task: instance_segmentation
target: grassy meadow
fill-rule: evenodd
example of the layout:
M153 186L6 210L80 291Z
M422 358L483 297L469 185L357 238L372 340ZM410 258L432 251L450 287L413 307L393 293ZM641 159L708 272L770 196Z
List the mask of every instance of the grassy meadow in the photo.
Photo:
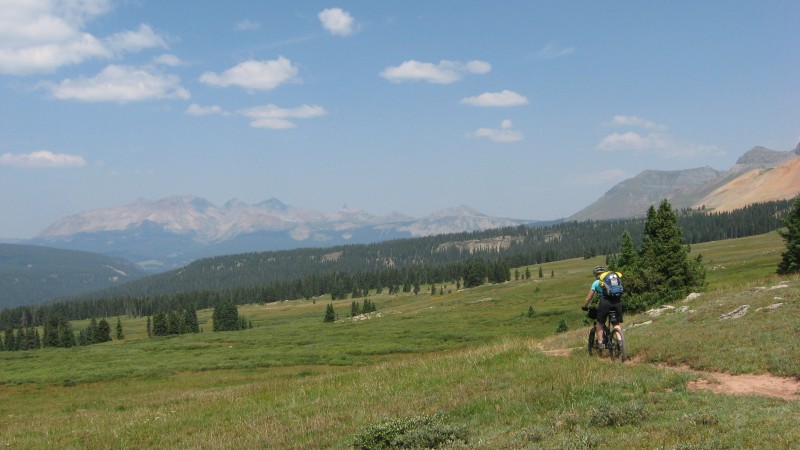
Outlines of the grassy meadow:
M800 379L800 278L774 275L784 244L778 234L692 245L692 256L702 252L709 284L701 296L659 316L626 316L626 339L631 362L622 364L587 356L585 349L587 327L579 308L593 278L590 271L603 258L566 260L541 265L544 277L538 278L539 266L529 267L534 277L455 292L455 286L443 286L442 296L429 293L369 296L379 310L358 320L349 318L351 300L334 301L337 323L322 323L328 298L239 306L239 313L253 322L253 330L211 333L211 311L199 311L201 334L147 338L144 318L121 318L126 339L85 347L0 353L0 448L347 448L419 418L434 418L431 425L416 427L417 435L451 438L444 448L592 448L602 446L637 448L800 448L800 402L757 396L735 396L687 389L689 381L703 375L664 367L673 366L732 373L767 373ZM751 308L742 319L720 320L720 316L746 304ZM568 323L568 332L554 333L562 317ZM85 327L89 322L73 322L75 331ZM558 350L568 356L550 356L548 350Z

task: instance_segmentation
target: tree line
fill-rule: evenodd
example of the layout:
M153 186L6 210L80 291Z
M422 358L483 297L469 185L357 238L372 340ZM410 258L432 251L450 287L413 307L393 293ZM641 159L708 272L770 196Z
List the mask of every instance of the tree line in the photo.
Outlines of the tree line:
M331 295L335 299L364 297L369 292L418 292L421 285L449 283L458 287L471 287L483 282L500 282L510 279L509 267L519 267L576 257L618 253L621 235L628 232L632 246L641 246L646 238L646 218L605 221L569 222L545 226L523 226L475 232L390 241L375 244L234 255L199 260L181 269L132 282L112 291L104 291L75 299L3 310L0 314L0 329L18 327L20 323L41 324L50 315L59 315L73 320L99 316L149 316L161 311L212 308L224 298L238 304L275 301ZM701 210L674 211L677 224L683 231L682 238L687 244L765 233L779 228L792 202L787 200L752 205L732 212L706 214ZM475 243L471 248L453 244L465 242Z

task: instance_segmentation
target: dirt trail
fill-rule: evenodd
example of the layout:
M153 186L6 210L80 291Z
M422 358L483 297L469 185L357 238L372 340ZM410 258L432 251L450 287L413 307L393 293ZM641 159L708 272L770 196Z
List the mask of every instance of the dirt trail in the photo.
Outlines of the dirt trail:
M707 390L722 394L745 395L760 395L779 398L792 401L800 401L800 380L788 377L783 377L767 374L757 375L751 374L733 375L724 373L695 370L687 366L669 366L661 365L660 367L689 372L702 376L702 378L690 381L688 385L688 390ZM546 350L541 342L535 346L548 356L569 356L575 348L567 348ZM625 362L631 364L639 364L640 362L636 357Z

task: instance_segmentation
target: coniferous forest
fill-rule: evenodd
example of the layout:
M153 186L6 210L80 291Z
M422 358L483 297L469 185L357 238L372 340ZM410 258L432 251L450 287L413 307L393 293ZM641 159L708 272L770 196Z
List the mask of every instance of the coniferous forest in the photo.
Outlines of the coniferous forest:
M140 279L115 288L79 297L33 306L11 308L0 312L0 330L41 325L52 315L73 320L95 317L134 316L152 316L160 312L213 308L224 301L238 304L271 302L330 295L333 300L365 297L371 292L419 292L421 285L435 285L444 290L507 281L511 276L510 268L578 257L589 257L619 253L622 235L627 232L635 246L640 246L644 238L645 218L607 221L566 222L544 226L522 226L482 231L397 240L371 244L230 255L198 260L181 269ZM787 200L755 204L732 212L708 213L701 210L676 210L677 220L686 244L751 236L779 229L793 201Z

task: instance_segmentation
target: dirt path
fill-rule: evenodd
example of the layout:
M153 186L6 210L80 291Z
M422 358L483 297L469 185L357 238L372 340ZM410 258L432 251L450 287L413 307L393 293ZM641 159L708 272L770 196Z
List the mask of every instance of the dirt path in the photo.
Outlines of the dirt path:
M779 398L792 401L800 401L800 380L788 377L780 377L768 374L757 375L751 374L733 375L724 373L695 370L687 366L665 366L660 367L689 372L702 376L702 378L690 381L687 388L692 391L701 390L706 390L722 394L745 395L760 395ZM548 356L569 356L575 348L552 349L546 350L541 342L535 346ZM625 362L631 364L640 364L636 357Z

